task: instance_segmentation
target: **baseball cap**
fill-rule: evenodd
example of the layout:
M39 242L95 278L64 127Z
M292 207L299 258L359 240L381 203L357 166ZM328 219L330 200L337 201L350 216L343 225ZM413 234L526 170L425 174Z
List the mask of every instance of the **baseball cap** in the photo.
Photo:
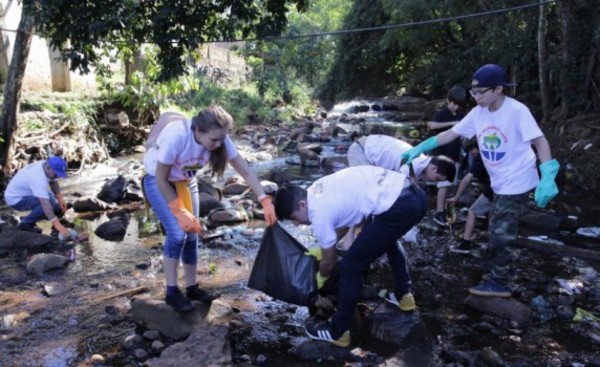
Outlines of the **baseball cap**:
M62 178L67 177L66 168L66 164L65 160L57 156L53 156L48 159L48 164L53 170L56 174L57 176Z
M507 77L506 73L503 68L498 65L494 64L486 64L478 69L473 75L473 80L478 81L477 88L487 88L501 86L514 86L517 84L511 84L507 83Z

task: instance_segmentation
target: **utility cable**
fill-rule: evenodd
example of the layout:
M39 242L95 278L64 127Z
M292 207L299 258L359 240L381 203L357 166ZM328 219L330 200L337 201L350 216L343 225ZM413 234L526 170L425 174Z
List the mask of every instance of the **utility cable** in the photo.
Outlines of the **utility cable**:
M505 8L474 13L442 18L420 21L373 27L342 30L296 35L286 35L271 37L244 39L222 40L203 42L203 44L212 43L252 42L257 41L273 41L289 39L309 38L316 37L343 35L357 33L378 31L392 29L426 25L453 21L499 14L535 7L551 4L558 0L547 0L534 3ZM17 32L16 30L6 29L0 27L0 31Z

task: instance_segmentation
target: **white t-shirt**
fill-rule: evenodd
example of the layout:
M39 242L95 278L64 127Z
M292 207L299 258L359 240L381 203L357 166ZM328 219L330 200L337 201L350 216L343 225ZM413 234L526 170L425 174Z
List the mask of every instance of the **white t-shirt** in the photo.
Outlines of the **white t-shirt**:
M488 108L476 107L472 110L456 125L451 129L456 133L468 138L476 136L477 141L483 162L490 177L492 190L497 194L506 195L513 195L525 193L537 186L539 179L536 167L536 157L531 145L532 140L543 135L532 114L524 104L510 97L505 97L502 106L497 110L493 112Z
M209 162L211 152L202 145L196 142L191 127L191 120L186 120L184 124L176 122L168 124L160 133L153 147L148 150L144 156L143 161L144 167L146 172L151 175L156 175L156 170L157 162L167 165L172 165L169 180L173 182L184 180L188 180L194 177L199 169ZM234 159L238 154L237 150L234 144L227 135L224 141L228 161Z
M10 181L5 191L5 200L8 205L12 206L17 204L23 197L32 196L40 198L49 199L49 180L44 171L43 165L46 161L36 161L20 169L13 177Z
M364 148L366 158L372 165L385 168L392 170L401 172L407 175L409 169L407 165L401 166L401 154L414 147L409 144L399 139L390 136L374 134L367 137ZM420 156L411 161L416 178L420 179L423 172L429 163L431 158L421 154Z
M358 225L367 216L380 214L388 210L397 199L403 188L406 176L400 173L374 166L358 166L347 168L316 180L307 190L308 218L311 223L312 230L322 248L329 248L335 245L337 241L336 229Z

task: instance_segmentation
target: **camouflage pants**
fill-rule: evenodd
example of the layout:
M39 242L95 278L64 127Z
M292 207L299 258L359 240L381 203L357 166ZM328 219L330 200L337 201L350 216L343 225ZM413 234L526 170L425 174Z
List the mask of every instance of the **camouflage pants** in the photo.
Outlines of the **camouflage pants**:
M514 195L494 195L489 221L489 244L488 267L493 279L502 284L506 284L514 274L513 264L515 253L512 243L516 238L518 233L518 224L519 218L524 211L529 193Z

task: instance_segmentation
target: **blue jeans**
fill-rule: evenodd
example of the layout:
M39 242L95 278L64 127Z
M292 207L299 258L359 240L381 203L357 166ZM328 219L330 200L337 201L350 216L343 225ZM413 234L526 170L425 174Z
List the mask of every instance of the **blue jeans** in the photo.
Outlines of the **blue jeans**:
M12 206L15 210L20 211L26 211L30 210L29 214L21 218L21 223L35 225L37 222L46 217L44 212L39 198L34 196L26 196L21 199L18 203ZM60 213L61 209L55 197L54 193L49 190L49 200L53 208L55 213Z
M181 258L183 264L195 265L198 261L197 249L198 245L198 234L185 232L179 225L176 218L171 212L165 199L159 189L155 176L145 175L143 181L144 194L163 227L166 234L165 241L163 245L163 254L167 257L177 259ZM199 215L199 201L197 181L194 177L190 182L189 186L191 194L193 213L196 217Z
M334 315L332 321L334 329L342 332L350 328L354 311L359 299L362 287L362 275L369 265L383 254L387 254L388 261L392 270L395 282L395 294L399 297L410 291L411 281L405 251L401 244L397 244L398 239L411 229L426 213L427 203L424 191L413 185L404 189L393 205L385 212L375 216L361 231L347 253L340 262L341 276L340 289L338 295L338 310Z

